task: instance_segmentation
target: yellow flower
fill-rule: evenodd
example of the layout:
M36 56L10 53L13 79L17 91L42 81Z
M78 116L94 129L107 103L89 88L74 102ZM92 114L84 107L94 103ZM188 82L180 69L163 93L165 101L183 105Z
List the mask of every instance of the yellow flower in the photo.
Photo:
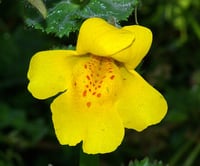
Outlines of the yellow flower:
M51 105L53 123L57 137L60 143L74 146L82 141L83 145L83 151L91 154L112 152L120 145L124 136L124 129L127 128L141 131L150 125L158 123L162 120L166 113L167 109L167 104L163 96L143 79L134 69L147 53L150 47L152 40L152 34L150 30L144 27L138 25L126 26L119 29L109 24L105 21L99 18L90 18L85 21L81 27L78 38L76 50L55 50L38 52L32 57L28 73L29 84L28 89L35 98L44 99L59 94Z

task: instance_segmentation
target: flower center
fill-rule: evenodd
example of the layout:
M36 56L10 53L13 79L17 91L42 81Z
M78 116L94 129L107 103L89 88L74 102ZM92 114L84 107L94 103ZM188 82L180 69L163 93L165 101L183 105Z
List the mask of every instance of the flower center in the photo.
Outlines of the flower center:
M111 58L102 57L96 56L91 56L82 61L75 66L73 76L74 76L73 83L73 90L75 93L74 95L78 96L80 101L84 103L82 104L88 108L89 108L97 104L103 105L105 101L108 102L113 102L115 99L117 95L117 91L121 83L121 77L119 73L119 69L118 67Z

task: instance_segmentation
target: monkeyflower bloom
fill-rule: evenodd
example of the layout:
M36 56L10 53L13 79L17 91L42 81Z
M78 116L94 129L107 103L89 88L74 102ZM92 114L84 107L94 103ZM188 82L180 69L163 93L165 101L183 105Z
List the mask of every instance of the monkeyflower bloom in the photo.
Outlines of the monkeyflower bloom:
M160 122L166 114L167 108L167 103L161 94L149 84L134 70L149 50L152 40L152 34L149 29L138 25L126 26L122 28L115 27L100 18L89 18L81 25L77 43L76 50L54 50L38 52L32 57L29 68L28 75L29 82L28 89L35 98L44 99L57 95L51 105L52 117L56 135L60 143L72 146L74 146L82 141L83 151L90 154L103 153L113 152L122 142L125 128L133 129L140 132L149 126Z

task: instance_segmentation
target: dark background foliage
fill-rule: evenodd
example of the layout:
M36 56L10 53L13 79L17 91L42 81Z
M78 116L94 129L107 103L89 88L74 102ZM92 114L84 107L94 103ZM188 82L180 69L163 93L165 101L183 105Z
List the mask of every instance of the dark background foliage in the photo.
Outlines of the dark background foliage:
M186 0L182 1L166 0L159 1L153 0L148 0L141 3L138 10L138 17L139 23L152 29L154 36L153 44L150 51L143 61L138 70L149 82L162 92L168 102L169 108L168 113L164 120L158 125L152 126L140 133L132 130L127 130L125 138L122 144L115 152L108 154L104 154L100 156L100 163L104 166L111 165L115 166L126 165L132 160L136 159L140 160L147 156L152 160L162 160L164 165L168 164L171 166L181 165L185 166L198 165L200 162L200 125L199 121L200 115L200 53L199 49L200 45L200 2L197 0ZM31 56L38 51L63 47L76 43L77 32L71 34L69 38L64 37L61 39L52 34L47 34L26 25L24 14L29 8L24 1L12 0L1 0L0 3L0 166L36 166L53 165L57 166L64 165L78 165L79 157L80 145L75 147L61 146L56 139L53 128L49 107L50 101L40 101L33 98L26 88L28 82L26 75ZM129 17L128 21L121 22L122 25L134 24L134 14Z

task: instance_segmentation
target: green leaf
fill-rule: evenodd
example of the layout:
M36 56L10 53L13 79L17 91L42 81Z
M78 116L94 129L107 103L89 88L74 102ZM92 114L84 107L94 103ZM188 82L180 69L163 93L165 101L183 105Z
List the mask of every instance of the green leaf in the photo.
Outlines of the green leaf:
M74 32L78 30L85 19L92 17L98 17L103 18L111 22L116 24L120 21L125 20L132 14L134 8L137 4L139 0L108 0L110 1L104 0L67 0L58 1L53 3L50 1L46 1L47 11L48 13L45 21L41 16L30 11L28 16L25 20L28 25L33 27L36 29L40 29L48 33L53 33L57 36L61 37L65 36L69 36L70 32ZM27 9L31 11L31 8Z
M132 12L134 8L134 5L135 1L125 0L124 1L118 0L108 0L110 1L104 0L92 0L81 10L80 11L80 16L85 17L83 18L95 17L99 17L109 20L113 18L115 18L118 23L121 20L127 20L128 16L131 15Z
M59 3L54 7L49 10L49 13L46 20L47 26L45 30L48 33L54 33L58 36L61 37L65 35L68 36L70 32L75 32L73 31L77 30L77 27L80 27L80 21L78 20L77 13L78 9L79 11L79 6L75 4L71 3L70 3L67 1L62 1Z
M130 161L128 166L163 166L163 163L160 161L156 161L156 160L152 162L150 162L149 158L145 157L147 158L144 158L144 159L140 161L136 160L134 162Z

